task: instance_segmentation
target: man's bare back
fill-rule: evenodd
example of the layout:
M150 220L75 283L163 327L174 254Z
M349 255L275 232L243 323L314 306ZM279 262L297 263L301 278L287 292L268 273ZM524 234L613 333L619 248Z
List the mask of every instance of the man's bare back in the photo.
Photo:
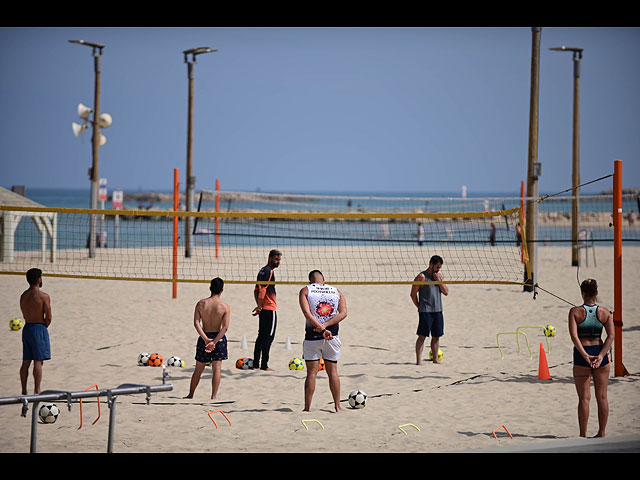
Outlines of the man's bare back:
M48 327L51 322L51 307L49 295L42 291L36 286L32 286L22 294L20 300L20 305L23 316L26 323L40 323Z
M202 327L205 332L218 332L221 330L229 311L228 305L217 296L212 296L199 301L196 306L196 315L198 315L202 323Z

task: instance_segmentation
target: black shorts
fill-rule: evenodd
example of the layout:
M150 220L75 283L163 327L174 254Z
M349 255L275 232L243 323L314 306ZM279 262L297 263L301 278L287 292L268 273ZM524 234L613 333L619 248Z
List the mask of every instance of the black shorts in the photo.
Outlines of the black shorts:
M430 336L435 337L442 337L444 334L444 320L442 312L419 312L419 322L417 330L417 335L428 337Z
M209 363L213 361L219 361L228 359L227 344L227 339L224 335L216 344L215 349L211 352L206 352L205 349L206 346L204 340L200 337L198 337L196 348L195 360L202 363ZM218 332L206 332L206 336L212 339L217 336Z
M574 346L573 355L574 365L579 366L591 368L592 367L588 363ZM602 345L593 345L591 346L584 346L585 350L588 355L595 356L599 355ZM607 365L609 362L609 357L608 352L603 358L602 362L600 367Z

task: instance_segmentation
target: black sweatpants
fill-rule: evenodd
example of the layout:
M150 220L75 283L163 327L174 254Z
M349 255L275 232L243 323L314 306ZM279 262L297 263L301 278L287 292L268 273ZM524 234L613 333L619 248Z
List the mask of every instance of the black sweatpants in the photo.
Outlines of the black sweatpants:
M277 322L277 318L276 311L270 310L261 310L259 314L259 318L258 335L255 343L253 363L255 368L259 368L265 370L268 368L269 354L272 343L275 337Z

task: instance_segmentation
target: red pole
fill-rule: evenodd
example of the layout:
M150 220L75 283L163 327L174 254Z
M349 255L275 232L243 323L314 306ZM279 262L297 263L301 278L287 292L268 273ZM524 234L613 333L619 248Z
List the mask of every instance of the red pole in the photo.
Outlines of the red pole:
M174 215L173 222L173 280L172 284L173 288L173 298L177 298L177 266L178 244L178 217ZM173 208L174 212L178 212L179 196L179 172L177 168L174 171L174 189Z
M522 219L523 218L524 219L525 218L524 213L525 204L524 200L525 196L525 182L521 181L521 209L523 213ZM521 257L522 263L525 263L524 252L524 241L521 245ZM525 225L521 225L520 228L524 229Z
M614 181L613 189L614 193L613 204L614 248L614 309L613 316L615 336L614 361L614 372L616 377L629 375L622 361L622 328L623 324L622 319L622 244L621 239L623 214L622 216L622 161L614 160Z
M219 255L219 217L216 217L215 224L215 230L216 232L215 237L215 241L216 259ZM216 179L216 190L215 211L218 212L220 211L219 206L219 199L220 183L219 179Z

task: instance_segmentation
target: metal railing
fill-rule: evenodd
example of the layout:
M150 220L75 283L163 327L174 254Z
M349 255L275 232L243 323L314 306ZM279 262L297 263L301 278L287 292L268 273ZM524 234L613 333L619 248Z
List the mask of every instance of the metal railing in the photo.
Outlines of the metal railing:
M37 429L39 414L39 403L48 401L65 400L70 412L72 404L84 398L106 397L108 407L110 408L107 453L112 453L115 422L116 404L116 399L119 395L146 394L146 400L148 405L153 392L172 391L173 385L165 384L163 375L163 385L147 385L125 384L112 388L74 392L58 391L46 391L39 394L0 398L0 405L23 404L21 416L26 417L30 402L32 406L31 435L30 446L30 453L36 453L37 439Z

